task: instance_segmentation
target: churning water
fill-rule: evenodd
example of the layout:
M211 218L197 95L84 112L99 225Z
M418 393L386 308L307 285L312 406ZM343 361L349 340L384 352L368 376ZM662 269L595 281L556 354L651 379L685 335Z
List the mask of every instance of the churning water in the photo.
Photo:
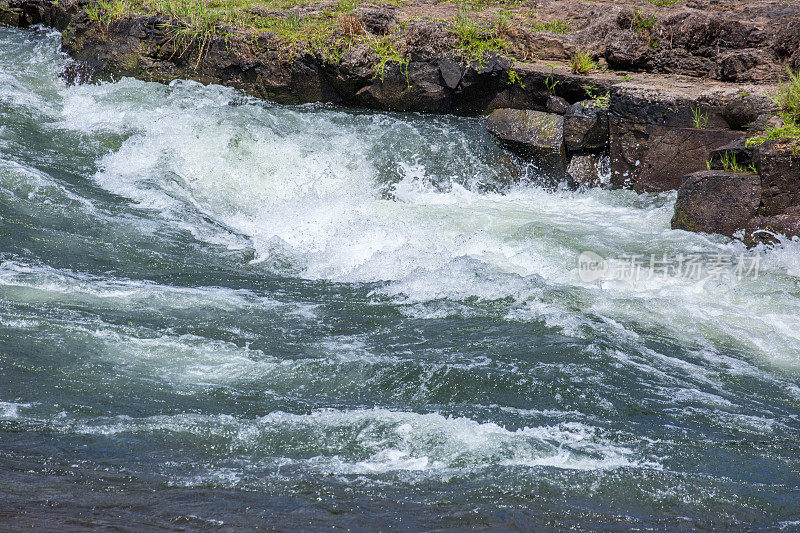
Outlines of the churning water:
M486 134L479 119L357 112L319 106L283 107L250 100L229 89L179 81L167 86L130 80L66 88L57 76L65 64L56 34L0 29L0 524L90 526L248 527L455 528L797 528L800 514L800 242L750 251L731 240L669 230L674 195L640 196L628 191L551 191L507 183L514 167ZM637 282L580 280L576 259L584 249L606 256L712 253L759 259L757 280L650 276Z

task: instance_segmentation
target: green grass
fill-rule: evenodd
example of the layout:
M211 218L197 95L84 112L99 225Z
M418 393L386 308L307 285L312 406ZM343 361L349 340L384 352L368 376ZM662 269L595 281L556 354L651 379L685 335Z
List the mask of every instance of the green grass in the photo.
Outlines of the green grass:
M776 93L771 96L778 108L778 113L782 120L783 125L768 128L761 134L747 139L747 146L756 146L772 140L785 141L792 146L793 153L800 153L800 71L793 73L789 68L788 72L789 77L787 82L780 82Z
M84 11L89 19L95 22L99 25L101 32L105 33L111 23L135 11L135 5L129 0L99 0L98 2L84 5Z
M554 80L552 76L547 76L544 80L545 85L548 91L551 95L555 95L555 89L559 82L558 80Z
M508 43L495 32L476 23L472 18L470 5L465 2L459 2L457 16L451 26L451 31L456 34L458 41L456 50L464 61L477 61L481 63L485 61L487 52L504 53L508 47Z
M406 78L406 83L410 88L410 83L408 77L408 69L409 57L402 54L396 47L396 42L392 35L379 37L369 36L367 42L371 49L378 55L379 59L378 63L374 66L374 74L373 78L379 78L383 82L386 69L388 64L393 63L399 65Z
M778 107L782 115L787 115L795 122L800 122L800 71L792 73L791 69L787 69L789 77L787 82L779 82L779 86L777 92L771 97Z
M641 34L649 33L653 29L657 22L655 15L646 15L637 9L631 23L633 28L637 30Z
M584 75L597 68L598 66L592 57L592 56L585 52L578 52L571 58L571 69L574 74Z
M385 36L371 35L365 31L355 11L359 5L366 4L366 0L339 0L325 8L304 16L296 7L313 3L319 0L89 0L84 6L87 15L105 34L110 23L135 13L159 14L169 20L164 24L177 57L191 54L196 69L211 45L220 39L227 39L230 31L244 36L254 53L257 53L258 36L266 33L280 43L279 50L286 58L307 51L317 54L329 63L336 64L347 50L355 46L367 46L375 52L377 59L374 69L375 76L383 81L389 64L397 64L406 75L409 59L402 46L401 32L405 31L405 24L400 24L393 34ZM507 54L510 46L502 36L514 29L510 14L502 11L490 21L480 23L473 18L471 4L460 0L456 19L449 21L449 29L458 37L453 50L465 61L485 62L488 53ZM494 6L517 3L516 0L483 3ZM509 78L511 84L519 81ZM406 0L384 0L401 2Z
M610 104L610 92L601 93L594 85L584 85L583 88L588 98L592 100L591 107L602 109L608 109Z
M769 128L759 135L750 138L745 142L749 146L757 146L762 144L767 141L776 140L784 140L792 144L800 144L800 125L793 122L789 123L785 123L781 126Z
M673 6L682 1L683 0L649 0L649 3L659 7L669 7Z
M725 152L721 159L721 162L725 171L738 172L743 172L746 170L738 164L736 159L736 155L730 152Z
M695 129L706 129L708 122L708 112L703 112L698 108L692 108L692 116L693 124Z
M538 31L548 31L560 34L568 34L571 30L571 20L567 20L555 19L555 20L544 22L534 22L533 25L534 29Z

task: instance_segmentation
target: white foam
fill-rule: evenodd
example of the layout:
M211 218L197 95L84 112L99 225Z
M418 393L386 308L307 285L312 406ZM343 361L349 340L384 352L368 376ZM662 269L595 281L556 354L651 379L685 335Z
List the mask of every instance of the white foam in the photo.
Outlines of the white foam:
M206 445L240 454L244 453L303 462L311 468L330 473L345 474L369 474L398 471L442 472L474 469L497 465L593 470L635 466L659 467L657 463L637 457L632 450L603 438L594 427L575 422L566 422L552 426L528 427L510 430L492 422L480 423L467 418L449 418L436 413L420 414L375 408L364 410L320 410L305 414L275 412L255 420L240 419L228 416L179 415L142 418L117 417L106 422L62 422L70 431L106 435L149 433L161 434L166 439L187 434L204 441Z
M675 194L637 195L629 191L549 192L533 186L521 186L502 193L480 193L475 186L505 179L502 154L474 132L480 122L444 118L354 114L331 110L240 104L234 90L179 81L167 87L128 79L117 82L60 89L59 127L90 133L109 131L126 136L120 148L102 157L96 183L201 240L238 250L253 247L260 269L287 265L298 276L342 282L384 282L373 294L405 305L404 312L424 318L483 312L480 302L505 301L507 319L541 321L570 335L592 338L600 325L612 324L716 354L733 353L795 370L800 368L800 331L795 326L799 310L800 242L785 241L778 249L753 251L763 256L760 279L728 283L656 278L635 283L582 283L577 276L576 259L582 250L593 250L603 255L714 252L740 254L745 248L727 239L670 230Z
M28 403L19 403L0 401L0 419L6 420L15 419L19 418L19 408L28 408L32 405Z

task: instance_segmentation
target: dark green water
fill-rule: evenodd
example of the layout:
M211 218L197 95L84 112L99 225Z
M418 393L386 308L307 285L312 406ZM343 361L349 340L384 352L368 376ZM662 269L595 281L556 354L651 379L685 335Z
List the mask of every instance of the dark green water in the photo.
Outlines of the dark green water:
M629 191L548 192L533 185L499 189L511 167L476 119L362 113L319 107L281 107L250 101L227 89L180 82L165 86L131 80L66 88L57 76L65 64L56 35L0 28L0 529L114 527L329 529L630 529L799 529L800 513L800 243L749 252L727 239L669 231L674 195L639 196ZM579 281L575 262L583 249L607 255L696 253L747 254L762 261L758 280L653 278L635 284Z

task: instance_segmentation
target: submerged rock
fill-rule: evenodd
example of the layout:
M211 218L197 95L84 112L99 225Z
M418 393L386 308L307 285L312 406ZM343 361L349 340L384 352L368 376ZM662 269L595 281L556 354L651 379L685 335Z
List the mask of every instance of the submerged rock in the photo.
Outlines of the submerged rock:
M563 133L564 119L561 115L529 110L507 109L497 109L490 114L487 120L488 129L493 134L506 146L516 152L529 158L540 171L548 178L562 180L567 176L566 167L566 153Z

